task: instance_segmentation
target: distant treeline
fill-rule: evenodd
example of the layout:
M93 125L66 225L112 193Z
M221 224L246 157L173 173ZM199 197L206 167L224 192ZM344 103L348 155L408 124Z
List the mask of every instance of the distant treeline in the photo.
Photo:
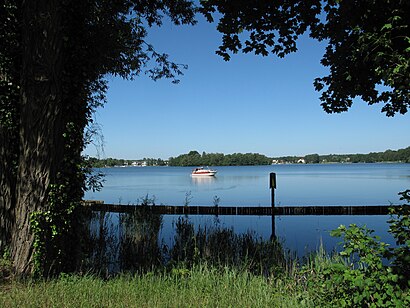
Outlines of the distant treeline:
M248 153L244 154L238 153L230 154L226 155L221 153L207 153L203 152L202 155L196 151L191 151L187 154L183 154L176 157L171 157L169 160L169 166L233 166L256 165L268 165L272 163L272 159L264 155L256 153Z
M167 165L167 162L159 158L158 159L148 158L144 158L141 160L133 160L117 159L113 158L99 159L94 157L90 157L89 156L88 161L92 167L99 168L105 167L126 166L162 166Z
M330 154L328 155L310 154L303 157L297 156L288 156L273 158L274 162L279 163L364 163L387 162L397 162L410 163L410 147L404 149L394 150L387 150L383 152L374 152L367 154Z
M248 153L244 154L238 153L231 154L213 153L200 153L196 151L191 151L187 154L183 154L176 157L171 157L168 161L160 159L146 158L138 160L130 160L110 158L104 159L99 159L92 157L88 159L92 167L134 166L163 166L167 165L172 166L233 166L256 165L268 165L274 163L284 164L289 163L306 163L310 164L321 163L364 163L387 162L395 162L410 163L410 146L404 149L394 150L387 150L383 152L374 152L367 154L331 154L327 155L311 154L303 156L287 156L270 158L264 155L256 153Z

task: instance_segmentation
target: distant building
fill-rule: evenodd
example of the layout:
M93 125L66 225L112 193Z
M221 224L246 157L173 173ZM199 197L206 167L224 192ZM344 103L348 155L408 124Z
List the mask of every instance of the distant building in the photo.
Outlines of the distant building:
M284 160L277 160L275 159L271 161L273 162L271 163L272 165L277 164L285 164L289 163Z
M297 162L299 164L305 164L306 162L304 158L300 158Z

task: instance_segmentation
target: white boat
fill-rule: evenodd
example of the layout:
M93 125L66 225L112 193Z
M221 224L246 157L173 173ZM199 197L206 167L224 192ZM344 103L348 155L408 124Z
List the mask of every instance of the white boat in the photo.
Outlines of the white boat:
M192 170L191 176L214 176L217 172L216 170L208 169L210 168L205 169L204 167L200 167L198 168L194 168L196 169Z

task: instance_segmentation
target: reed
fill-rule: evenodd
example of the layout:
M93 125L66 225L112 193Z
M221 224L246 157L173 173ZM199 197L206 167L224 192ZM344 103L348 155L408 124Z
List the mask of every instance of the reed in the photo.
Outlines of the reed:
M243 234L236 234L232 228L223 228L218 225L205 227L198 227L196 230L190 221L186 217L181 217L177 222L175 227L176 231L173 245L169 251L169 262L168 266L173 266L174 264L183 263L189 266L200 263L206 263L215 266L223 267L228 266L240 270L245 270L255 274L260 274L264 276L268 276L272 273L278 273L283 271L291 260L288 253L283 249L282 244L276 240L264 240L251 231Z
M268 276L273 272L279 272L288 267L291 262L290 254L284 250L282 244L277 240L264 240L252 232L240 234L235 232L232 228L227 228L220 225L216 216L214 225L202 226L194 226L189 217L181 216L174 224L174 237L171 243L166 244L161 241L160 236L163 220L161 215L155 213L145 202L138 206L138 210L117 215L101 212L93 214L90 219L90 233L88 240L86 256L79 271L102 275L106 277L125 272L145 272L153 270L161 271L165 268L171 268L182 263L189 267L195 264L206 263L213 266L222 267L228 266L240 270L245 269L253 273Z

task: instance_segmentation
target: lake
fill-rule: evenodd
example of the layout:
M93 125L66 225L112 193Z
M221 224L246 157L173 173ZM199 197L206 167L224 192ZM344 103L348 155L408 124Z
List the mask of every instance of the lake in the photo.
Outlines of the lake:
M219 206L270 206L269 172L276 172L277 183L275 206L310 205L387 205L400 203L398 192L410 189L410 164L318 164L306 165L295 165L247 166L229 166L213 167L218 170L216 177L202 178L192 178L190 174L192 167L142 167L104 168L100 169L105 175L104 188L99 192L86 192L85 199L91 200L102 200L106 203L137 204L146 196L155 199L155 204L176 205L213 205L215 196L219 199ZM277 216L275 220L275 235L283 240L285 246L300 255L317 248L322 241L328 250L333 248L340 240L329 237L329 231L336 228L341 224L365 224L370 228L385 241L393 244L393 238L387 233L388 227L386 221L390 216ZM254 216L220 216L217 221L214 216L191 216L190 219L197 225L212 225L216 224L228 227L233 227L236 232L245 232L251 230L267 240L272 234L272 217ZM172 228L177 216L165 214L161 237L166 242L172 241L173 233Z

